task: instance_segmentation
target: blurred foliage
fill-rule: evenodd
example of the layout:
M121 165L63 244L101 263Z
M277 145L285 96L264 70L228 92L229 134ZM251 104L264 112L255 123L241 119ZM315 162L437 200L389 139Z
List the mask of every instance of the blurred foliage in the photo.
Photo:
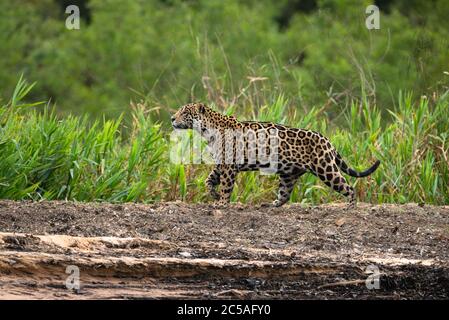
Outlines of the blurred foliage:
M33 101L53 99L57 111L98 116L116 117L128 108L130 100L143 100L152 107L161 107L161 118L181 104L194 100L213 102L219 108L240 104L256 107L275 103L281 93L291 105L307 110L316 105L325 105L331 119L350 107L350 101L365 97L383 110L392 107L400 90L428 96L448 90L449 75L443 73L449 71L449 3L445 0L424 1L390 0L375 1L381 10L380 30L367 30L365 26L365 8L371 1L290 0L226 0L138 0L132 1L110 0L23 0L18 1L0 1L0 41L3 45L0 66L0 98L7 99L13 90L19 74L23 73L27 79L38 82L28 98ZM81 9L81 30L65 29L65 6L76 3Z

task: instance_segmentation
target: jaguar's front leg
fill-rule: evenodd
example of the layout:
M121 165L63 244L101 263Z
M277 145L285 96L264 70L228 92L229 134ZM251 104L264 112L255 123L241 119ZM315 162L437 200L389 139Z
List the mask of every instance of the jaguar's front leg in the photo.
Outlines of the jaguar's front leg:
M220 168L220 199L218 203L220 205L227 205L230 201L230 199L233 189L237 172L236 171L233 165L221 165Z
M279 181L279 187L277 199L273 202L273 206L278 207L282 206L284 204L289 201L291 193L292 193L294 186L299 177L302 175L306 172L305 170L301 170L301 171L295 173L287 174L280 174Z
M216 188L220 182L220 173L218 168L214 166L214 168L210 173L205 183L208 191L214 200L219 200L220 196L216 190Z

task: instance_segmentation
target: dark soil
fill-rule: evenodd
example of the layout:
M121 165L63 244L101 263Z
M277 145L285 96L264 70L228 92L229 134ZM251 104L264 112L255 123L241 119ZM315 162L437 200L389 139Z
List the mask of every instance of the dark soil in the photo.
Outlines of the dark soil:
M311 207L292 205L279 208L256 207L236 204L218 210L210 205L196 205L181 203L162 203L151 205L125 204L88 204L68 202L26 202L0 201L0 298L211 298L362 299L447 299L449 295L449 207L419 206L414 204L374 206L360 203L357 209L349 210L342 204ZM81 290L70 291L65 287L66 265L80 266ZM367 267L379 269L380 275L379 289L367 289Z

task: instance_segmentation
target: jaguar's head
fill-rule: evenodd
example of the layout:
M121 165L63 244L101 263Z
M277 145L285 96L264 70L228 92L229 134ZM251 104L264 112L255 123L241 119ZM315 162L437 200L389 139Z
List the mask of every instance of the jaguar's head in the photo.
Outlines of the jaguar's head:
M208 107L201 103L192 103L182 106L171 118L172 126L176 129L192 129L196 126L200 126L204 125L204 122L206 118L208 110Z

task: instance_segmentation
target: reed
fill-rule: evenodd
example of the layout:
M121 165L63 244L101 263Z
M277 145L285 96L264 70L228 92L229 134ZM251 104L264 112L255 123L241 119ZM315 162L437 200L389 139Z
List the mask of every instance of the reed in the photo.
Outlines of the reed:
M24 102L33 85L20 78L11 99L0 108L0 198L10 199L98 201L121 202L147 202L179 200L194 202L210 201L203 185L211 166L170 163L168 139L171 129L158 121L154 111L149 111L145 104L132 105L131 125L125 125L123 117L113 120L92 121L86 117L69 116L62 118L58 117L51 105L40 102L31 104ZM267 120L319 131L329 137L346 161L357 169L363 169L372 164L375 158L383 161L378 170L368 178L361 179L349 178L351 184L355 185L358 201L377 203L400 203L411 202L437 204L449 204L449 94L413 101L411 93L399 93L396 106L383 113L369 99L353 100L342 112L338 121L331 120L325 107L311 107L306 110L292 105L282 94L262 99L247 96L241 104L215 104L216 109L235 114L241 119ZM240 173L231 201L258 203L274 199L277 186L276 176L266 176L255 173ZM293 192L291 201L313 204L344 200L341 196L329 189L312 175L304 175Z

